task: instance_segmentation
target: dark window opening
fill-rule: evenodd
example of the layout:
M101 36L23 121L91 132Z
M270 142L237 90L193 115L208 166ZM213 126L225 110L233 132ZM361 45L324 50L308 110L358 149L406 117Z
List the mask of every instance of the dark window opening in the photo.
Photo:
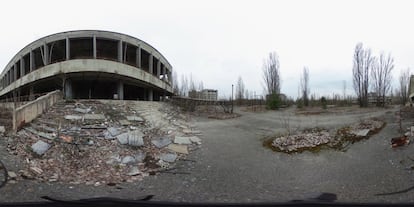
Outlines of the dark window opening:
M40 48L36 48L38 49L33 50L34 67L32 68L35 70L39 68L44 66L43 60L42 57L42 53Z
M146 100L145 91L145 89L137 86L132 85L124 84L124 99L127 100Z
M15 81L14 66L12 66L9 71L10 71L10 83L14 82Z
M72 88L73 98L78 99L113 99L113 95L117 93L117 83L106 80L73 80L72 83Z
M153 75L157 76L158 59L157 58L153 56Z
M96 48L97 58L100 59L104 59L109 60L118 61L118 41L106 39L101 39L97 38L96 43Z
M70 59L84 59L93 58L93 39L91 38L76 38L74 39L70 39Z
M15 66L16 74L15 80L17 80L21 77L21 73L19 72L21 72L20 67L20 61L19 61L15 64L16 68Z
M24 72L25 70L24 74L26 74L30 73L30 53L26 54L23 58L24 66Z
M48 44L47 44L49 52L50 57L50 64L58 62L65 61L66 59L66 40L60 40L58 41L52 42Z
M124 42L123 45L123 56L124 63L128 64L129 65L133 65L131 66L137 67L136 62L136 55L137 47L135 46Z
M141 49L141 68L146 71L149 72L149 58L150 54L146 51L143 49Z

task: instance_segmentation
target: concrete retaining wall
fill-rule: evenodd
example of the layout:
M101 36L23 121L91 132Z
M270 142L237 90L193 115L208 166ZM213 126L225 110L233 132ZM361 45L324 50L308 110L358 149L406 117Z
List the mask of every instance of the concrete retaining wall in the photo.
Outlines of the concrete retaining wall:
M50 107L55 104L58 100L62 99L62 93L58 90L49 93L36 99L36 100L29 102L26 104L15 109L13 113L13 130L16 131L20 129L25 123L29 123L30 122L45 111Z

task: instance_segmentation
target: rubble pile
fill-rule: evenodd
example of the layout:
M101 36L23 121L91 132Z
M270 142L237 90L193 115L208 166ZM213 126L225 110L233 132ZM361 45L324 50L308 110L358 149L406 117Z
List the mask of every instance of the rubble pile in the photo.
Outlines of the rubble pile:
M271 144L272 148L276 150L289 153L294 152L300 152L306 150L313 149L321 146L328 145L329 147L340 148L344 146L344 142L348 142L352 143L361 139L366 138L373 134L377 133L385 124L384 122L376 119L367 119L351 125L339 129L332 135L326 130L318 128L311 130L305 130L297 134L273 138Z
M97 186L105 184L110 185L122 182L133 182L151 174L155 174L163 169L172 167L175 161L183 158L192 151L200 147L201 141L200 137L201 131L194 130L195 126L188 123L185 116L181 115L179 110L166 103L151 102L89 101L69 102L61 101L31 123L25 126L14 136L7 137L9 153L19 156L25 161L26 168L19 171L16 179L35 179L50 182L60 181L75 184L83 183Z
M306 133L302 133L294 135L279 137L273 140L272 145L274 147L275 147L281 151L286 152L291 152L300 151L329 143L333 138L330 136L328 131L320 130L322 131Z

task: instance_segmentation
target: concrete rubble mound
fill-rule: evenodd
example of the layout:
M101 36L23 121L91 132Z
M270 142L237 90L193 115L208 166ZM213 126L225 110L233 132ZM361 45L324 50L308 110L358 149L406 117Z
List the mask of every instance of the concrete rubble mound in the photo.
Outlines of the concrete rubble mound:
M100 185L110 185L125 182L133 182L141 180L145 177L160 172L165 168L173 167L176 161L183 159L190 153L199 148L202 140L198 136L194 136L195 132L202 134L194 128L181 113L179 109L167 103L136 101L99 101L83 100L81 101L60 101L31 123L26 125L15 135L8 135L6 139L8 143L8 150L10 154L18 156L24 161L25 168L16 172L17 176L15 180L28 179L34 179L46 182L64 182L73 184Z
M281 137L274 139L272 145L277 148L281 151L290 152L297 151L303 149L311 148L325 144L326 144L332 140L332 138L327 131L320 131L322 132L308 133L304 133L300 134Z
M329 145L331 147L336 146L340 146L344 142L353 142L368 137L372 134L377 132L384 126L384 122L376 119L368 119L342 128L336 131L336 133L331 134L326 130L316 128L312 130L306 130L297 134L285 136L274 138L271 144L275 150L289 153L296 152L300 152L306 150L311 150L317 147L325 145Z

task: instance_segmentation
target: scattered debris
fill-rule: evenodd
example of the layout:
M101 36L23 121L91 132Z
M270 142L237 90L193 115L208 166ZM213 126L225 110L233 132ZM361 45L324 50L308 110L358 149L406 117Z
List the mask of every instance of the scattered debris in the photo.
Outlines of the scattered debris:
M401 136L403 137L399 137L393 138L391 140L391 145L393 148L405 145L407 145L411 142L410 141L407 136Z
M167 103L157 102L129 102L95 101L87 100L72 102L66 102L62 100L51 107L43 114L24 127L15 135L8 135L8 152L25 160L25 168L18 171L16 181L23 179L33 179L45 182L66 182L72 185L81 184L96 186L111 184L116 185L122 182L133 182L141 180L146 176L156 174L161 169L169 169L177 160L184 159L189 152L189 148L193 149L202 140L190 137L184 138L187 145L171 144L175 137L184 135L183 130L191 128L191 133L199 133L185 121L189 118L182 115L179 109Z
M0 126L0 133L5 133L5 131L6 131L4 126Z

